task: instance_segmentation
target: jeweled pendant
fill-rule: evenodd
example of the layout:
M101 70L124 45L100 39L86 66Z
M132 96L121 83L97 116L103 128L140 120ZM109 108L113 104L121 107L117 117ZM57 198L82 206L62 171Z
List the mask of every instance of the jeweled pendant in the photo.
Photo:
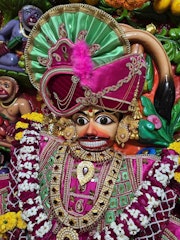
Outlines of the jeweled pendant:
M79 240L78 234L75 230L70 227L63 227L58 233L56 237L56 240Z
M86 184L88 182L93 178L95 172L94 165L92 162L86 161L82 161L82 162L78 164L77 169L77 177L80 184L82 186Z

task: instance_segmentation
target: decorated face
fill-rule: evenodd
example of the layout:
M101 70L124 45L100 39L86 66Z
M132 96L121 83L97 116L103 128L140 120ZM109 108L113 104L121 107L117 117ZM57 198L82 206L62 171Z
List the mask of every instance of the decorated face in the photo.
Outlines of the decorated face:
M0 81L0 100L6 100L10 98L15 95L17 91L15 82L14 82L10 80L5 78L1 78Z
M20 21L25 29L28 31L32 31L31 30L35 24L41 16L43 13L40 9L32 5L25 5L19 12L19 17Z
M106 149L112 146L114 142L115 137L119 121L118 116L109 112L102 111L101 109L95 108L88 108L83 111L77 113L73 115L73 121L75 122L77 134L79 142L79 143L85 150L92 151L101 151Z

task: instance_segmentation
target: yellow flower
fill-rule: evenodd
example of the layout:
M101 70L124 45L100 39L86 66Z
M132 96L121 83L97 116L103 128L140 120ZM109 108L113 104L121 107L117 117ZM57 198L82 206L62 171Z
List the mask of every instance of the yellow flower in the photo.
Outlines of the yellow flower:
M20 121L19 120L16 124L15 128L18 129L18 128L27 129L29 125L28 123L24 123Z
M13 230L16 226L17 221L16 214L15 212L9 212L7 213L6 213L0 216L0 233L2 234L10 230Z
M43 121L43 115L41 113L33 112L31 113L29 113L22 115L22 118L37 122L42 123Z
M180 172L175 172L174 177L175 180L180 183Z
M15 134L15 140L17 140L17 141L22 139L23 135L23 132L18 132L20 133Z
M180 142L174 141L176 142L171 143L168 148L169 149L175 150L179 155L180 153Z
M8 232L6 231L10 231L12 230L16 227L21 228L19 229L24 229L26 228L26 224L24 220L22 219L21 215L21 211L17 212L19 213L13 212L8 212L2 215L0 215L0 237L2 237L4 233Z
M20 210L17 214L17 227L21 229L25 229L27 225L25 221L23 220L21 216L22 212Z

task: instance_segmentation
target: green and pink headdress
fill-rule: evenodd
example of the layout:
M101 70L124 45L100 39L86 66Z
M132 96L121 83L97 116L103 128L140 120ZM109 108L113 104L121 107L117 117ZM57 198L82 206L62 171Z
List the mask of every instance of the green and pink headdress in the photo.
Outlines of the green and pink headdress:
M41 91L42 96L49 109L57 116L69 116L89 105L124 113L128 112L128 108L136 91L137 97L141 95L145 79L146 67L145 61L140 54L130 54L130 45L118 23L108 14L92 6L84 4L68 4L54 7L42 15L30 34L25 52L27 71L32 83L37 89Z

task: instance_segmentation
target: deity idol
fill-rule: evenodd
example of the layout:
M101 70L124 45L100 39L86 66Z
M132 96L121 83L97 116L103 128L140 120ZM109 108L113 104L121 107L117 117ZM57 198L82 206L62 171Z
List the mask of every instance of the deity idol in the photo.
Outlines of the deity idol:
M27 39L30 32L35 24L42 14L42 10L32 5L24 5L18 14L18 19L13 19L8 22L0 31L0 68L8 70L21 72L24 71L24 67L20 66L19 65L19 61L21 57L23 54Z
M0 76L0 145L5 147L9 147L11 146L11 142L13 138L13 135L15 124L20 116L23 114L30 113L32 112L31 104L30 103L25 97L21 96L19 89L19 86L17 82L14 78L7 76Z
M175 205L179 196L179 184L173 178L178 168L178 154L172 149L163 149L161 155L126 155L119 151L117 144L124 145L129 138L138 139L138 122L141 115L137 100L142 94L146 76L146 64L144 56L147 50L153 57L159 72L160 83L155 95L155 105L158 112L168 119L174 100L174 90L170 65L168 58L159 42L152 36L144 31L134 29L126 25L121 26L110 16L102 11L91 6L80 4L70 4L55 7L46 12L37 23L31 34L25 51L27 70L32 83L40 92L51 114L44 116L38 113L24 114L16 129L16 141L12 150L12 158L10 168L10 181L8 199L7 213L17 213L17 227L8 232L8 239L78 240L103 239L107 240L122 239L150 240L157 239L180 239L180 222L174 214ZM164 111L159 92L165 95L171 95ZM24 224L18 224L21 215Z

